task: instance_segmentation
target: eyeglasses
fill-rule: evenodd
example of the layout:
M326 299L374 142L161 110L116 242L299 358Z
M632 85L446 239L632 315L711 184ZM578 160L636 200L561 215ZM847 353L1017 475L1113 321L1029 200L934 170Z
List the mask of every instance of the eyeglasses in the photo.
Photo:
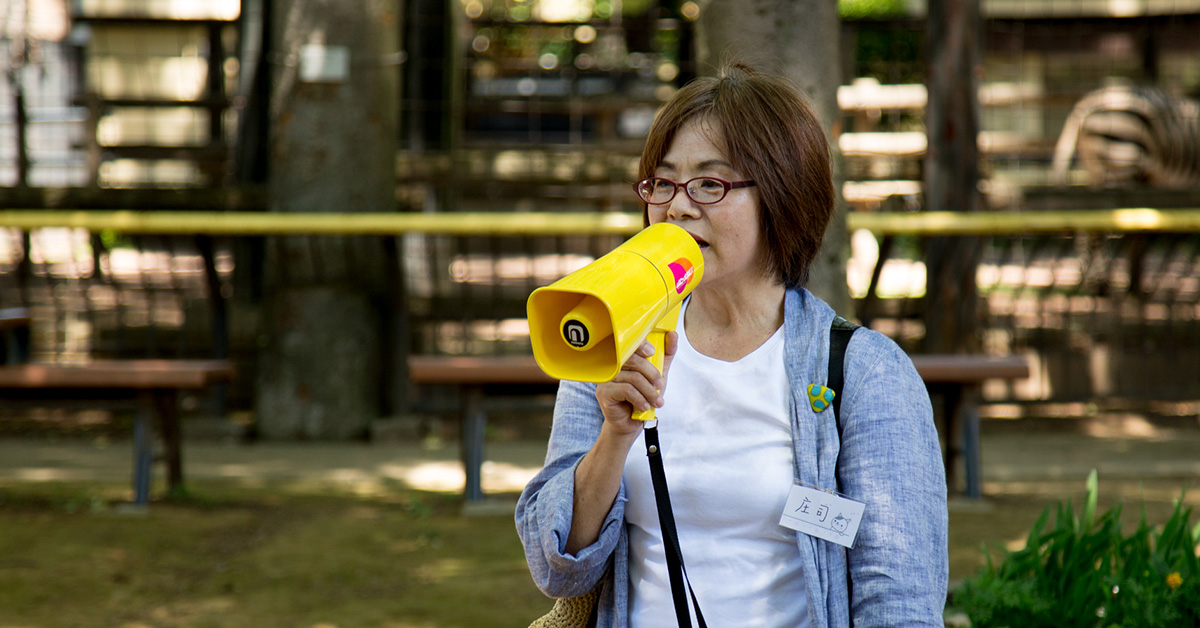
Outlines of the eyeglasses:
M730 190L757 185L751 180L732 182L713 177L697 177L680 184L662 177L649 177L634 184L634 190L644 202L654 205L666 204L672 201L680 188L684 189L686 195L697 204L713 204L722 201Z

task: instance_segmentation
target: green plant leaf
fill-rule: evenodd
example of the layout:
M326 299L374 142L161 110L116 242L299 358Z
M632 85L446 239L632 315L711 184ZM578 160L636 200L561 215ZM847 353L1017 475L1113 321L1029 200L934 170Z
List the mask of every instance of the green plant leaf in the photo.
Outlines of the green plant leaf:
M1088 477L1086 497L1081 514L1074 511L1070 499L1047 507L1029 531L1026 548L1008 552L997 566L987 559L987 567L976 579L966 581L954 601L977 626L1177 628L1187 626L1200 627L1200 557L1196 556L1200 539L1200 525L1191 525L1192 510L1181 495L1169 520L1159 530L1149 524L1144 500L1137 527L1126 537L1121 524L1122 503L1098 513L1098 475L1094 470ZM1177 571L1182 575L1182 586L1168 587L1166 577ZM1050 512L1055 514L1053 526L1048 528Z
M1092 469L1087 477L1086 486L1086 499L1083 516L1083 521L1085 526L1090 527L1093 523L1097 505L1098 493L1098 473L1096 469Z

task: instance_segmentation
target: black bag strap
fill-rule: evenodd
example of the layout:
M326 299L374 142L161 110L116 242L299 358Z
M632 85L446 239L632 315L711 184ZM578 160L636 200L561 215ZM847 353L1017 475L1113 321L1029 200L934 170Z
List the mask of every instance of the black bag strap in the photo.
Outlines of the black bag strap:
M829 361L826 387L834 392L832 407L834 411L838 436L840 441L842 434L842 416L840 411L843 385L844 387L845 354L852 336L859 326L846 320L840 316L835 316L830 328L830 342ZM847 563L847 597L852 601L852 579ZM850 625L853 626L853 616L850 616ZM837 477L838 486L841 486L840 477Z
M707 628L694 592L686 576L673 513L666 481L658 435L657 424L645 426L644 432L646 448L650 464L651 476L663 537L669 577L678 625L682 628L691 628L691 618L687 602L689 593L699 624L699 628ZM687 592L683 591L686 583Z
M844 382L844 363L845 353L852 336L859 326L846 320L840 316L836 316L831 324L830 337L829 366L826 386L834 392L833 407L838 427L839 439L841 435L841 416L840 409L842 393Z

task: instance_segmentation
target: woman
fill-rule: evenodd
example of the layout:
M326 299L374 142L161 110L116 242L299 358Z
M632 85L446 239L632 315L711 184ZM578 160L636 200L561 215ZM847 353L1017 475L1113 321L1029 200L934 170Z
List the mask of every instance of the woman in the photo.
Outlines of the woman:
M803 288L835 205L828 147L821 125L805 102L783 81L733 63L717 78L698 79L683 88L657 114L642 155L637 192L645 204L645 223L670 222L690 231L703 249L705 276L683 307L677 333L668 337L661 374L647 360L653 349L645 342L612 382L595 385L564 381L560 386L545 467L527 486L517 505L516 523L536 585L553 598L579 596L599 586L598 625L640 628L676 625L660 529L642 441L643 424L630 418L633 409L657 408L662 452L687 573L708 626L742 626L941 626L947 583L947 526L945 478L928 396L910 360L888 337L859 328L846 352L840 418L818 410L808 397L808 385L826 383L832 309ZM797 482L867 504L853 549L779 525L787 498Z

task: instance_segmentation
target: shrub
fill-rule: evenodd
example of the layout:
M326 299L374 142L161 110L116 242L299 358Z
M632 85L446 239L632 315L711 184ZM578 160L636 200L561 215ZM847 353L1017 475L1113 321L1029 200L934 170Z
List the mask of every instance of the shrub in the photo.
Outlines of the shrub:
M1158 530L1148 525L1144 507L1138 528L1126 537L1120 526L1121 503L1097 516L1097 475L1094 470L1087 479L1087 492L1082 513L1077 516L1069 501L1049 506L1031 528L1024 549L1008 552L997 567L988 555L987 564L975 578L967 580L955 594L953 605L966 613L975 628L1099 627L1146 628L1183 628L1200 626L1200 559L1196 556L1200 538L1200 526L1190 527L1191 508L1184 508L1182 494L1169 520ZM1054 527L1046 528L1053 510Z

